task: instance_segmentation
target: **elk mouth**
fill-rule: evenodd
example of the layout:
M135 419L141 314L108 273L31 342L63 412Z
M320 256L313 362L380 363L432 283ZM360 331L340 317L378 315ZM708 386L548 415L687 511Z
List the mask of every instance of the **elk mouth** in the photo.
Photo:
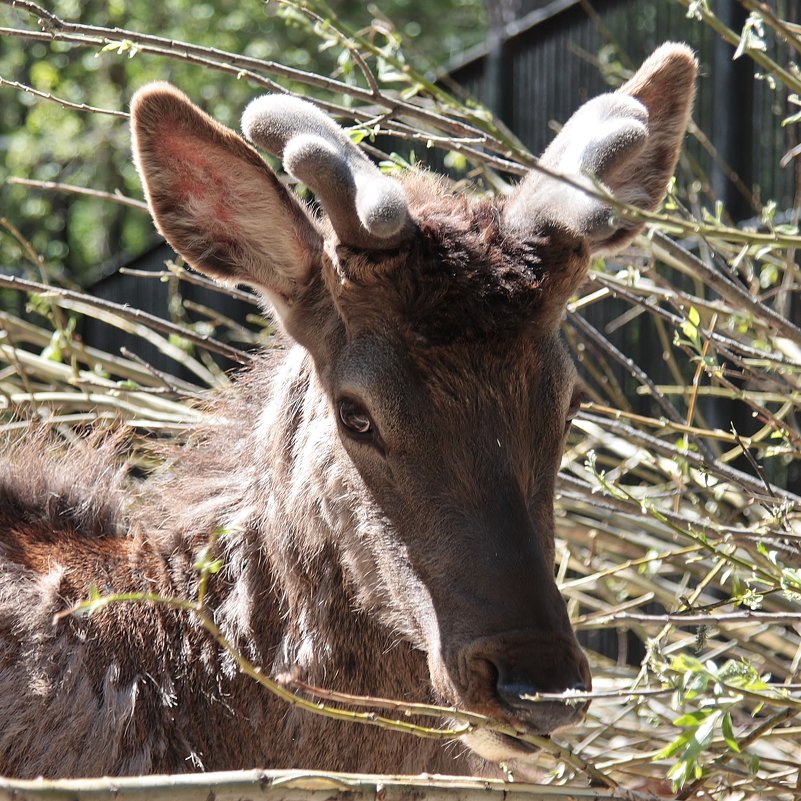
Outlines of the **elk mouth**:
M514 736L502 733L494 732L485 729L481 729L470 734L464 735L461 739L470 749L484 759L497 763L504 762L514 759L524 759L536 753L540 750L538 746L524 741ZM540 735L547 738L549 735Z
M502 745L516 751L518 751L522 754L528 754L535 753L540 750L538 746L511 735L500 733L496 733L496 735ZM550 739L550 735L540 735L544 738Z
M510 699L503 699L500 704L501 716L496 718L520 731L519 735L498 732L487 729L480 729L463 736L461 741L482 758L498 763L521 759L525 761L540 750L540 746L522 739L527 733L542 739L549 739L553 731L579 722L584 716L590 703L573 704L557 701L542 701L535 703L526 700L510 703Z

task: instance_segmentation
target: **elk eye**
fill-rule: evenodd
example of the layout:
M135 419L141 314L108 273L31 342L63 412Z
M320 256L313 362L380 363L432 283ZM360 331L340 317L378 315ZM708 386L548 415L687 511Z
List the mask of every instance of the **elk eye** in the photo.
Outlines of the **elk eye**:
M351 432L358 435L363 436L373 433L373 423L367 411L356 402L350 399L344 399L339 402L339 414L342 424Z
M581 404L585 401L586 397L585 393L581 388L577 388L574 392L566 415L565 430L569 429L571 423L580 410Z

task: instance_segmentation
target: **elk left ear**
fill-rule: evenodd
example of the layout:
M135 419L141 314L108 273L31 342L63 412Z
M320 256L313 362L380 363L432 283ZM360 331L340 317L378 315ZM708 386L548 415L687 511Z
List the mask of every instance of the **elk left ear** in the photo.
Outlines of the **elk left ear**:
M571 117L539 161L548 170L565 176L574 183L594 191L594 181L600 181L620 201L648 210L654 210L661 201L676 164L694 98L697 63L692 51L686 45L670 43L661 46L646 60L634 76L616 92L602 95L586 103ZM586 240L592 252L613 252L623 248L643 227L630 221L616 219L611 205L573 185L534 169L523 180L507 206L504 215L505 225L519 235L535 234L545 226L556 225Z

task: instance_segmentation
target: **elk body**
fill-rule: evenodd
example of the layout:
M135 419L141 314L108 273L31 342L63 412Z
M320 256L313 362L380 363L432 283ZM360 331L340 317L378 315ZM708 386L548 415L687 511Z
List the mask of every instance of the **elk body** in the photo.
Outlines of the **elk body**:
M694 93L695 59L682 45L664 45L620 91L590 100L571 118L543 156L543 167L571 178L570 185L534 169L505 202L450 195L443 181L422 173L397 180L381 175L333 122L307 103L279 95L258 99L244 112L243 131L254 144L282 158L287 170L312 188L326 215L318 221L280 182L253 148L164 83L139 90L131 105L135 156L156 225L193 268L223 282L248 284L263 293L291 343L280 357L265 358L218 403L215 414L165 474L140 486L127 482L100 451L75 450L61 459L44 456L35 441L0 464L0 774L15 776L129 774L257 767L453 773L474 770L469 758L494 761L526 757L528 747L511 737L482 733L467 736L467 749L324 719L285 705L248 678L189 614L150 604L117 604L93 616L52 618L97 589L101 592L143 592L191 598L198 592L197 553L217 531L223 568L210 582L207 602L221 631L251 660L270 675L291 672L316 685L354 693L442 703L490 715L519 729L544 734L581 718L581 707L524 701L521 694L590 688L590 674L554 579L554 483L569 421L576 410L575 373L557 331L565 302L583 280L591 254L619 249L637 233L636 225L616 221L603 199L581 190L599 180L621 200L649 209L658 205L675 165Z

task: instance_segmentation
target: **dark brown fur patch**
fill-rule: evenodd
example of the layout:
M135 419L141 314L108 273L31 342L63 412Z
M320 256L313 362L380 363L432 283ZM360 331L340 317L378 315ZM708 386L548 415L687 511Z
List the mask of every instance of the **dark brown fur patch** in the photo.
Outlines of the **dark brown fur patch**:
M501 209L496 203L485 200L472 201L461 196L443 194L443 184L422 173L405 181L412 204L422 195L422 205L414 209L418 231L410 244L390 255L339 247L341 283L337 292L337 303L349 328L375 325L377 316L392 320L394 328L405 331L414 341L434 345L499 338L508 340L525 330L542 331L553 326L561 313L565 299L565 285L575 286L577 270L585 269L588 257L581 240L552 225L525 239L516 238L501 229Z

